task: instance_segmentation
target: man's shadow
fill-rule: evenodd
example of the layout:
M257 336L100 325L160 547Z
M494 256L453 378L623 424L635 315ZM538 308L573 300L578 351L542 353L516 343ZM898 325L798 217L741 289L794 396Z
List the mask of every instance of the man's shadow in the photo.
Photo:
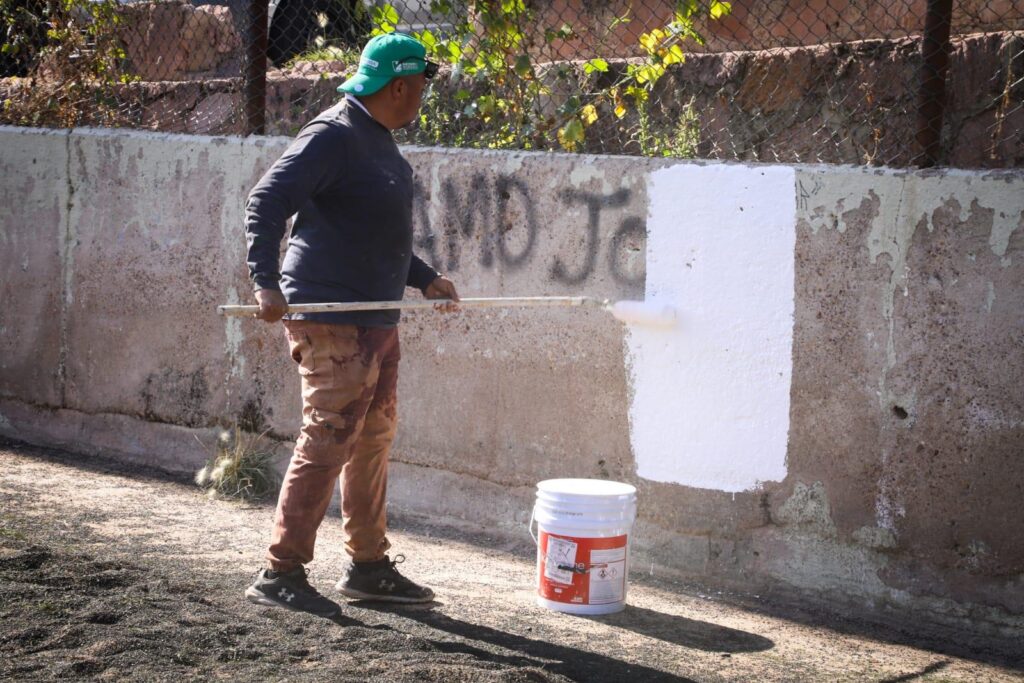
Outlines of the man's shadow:
M438 611L435 604L412 607L358 601L350 604L369 610L394 614L469 641L480 641L517 654L501 654L475 647L467 642L432 642L440 652L467 654L483 661L497 662L516 667L536 667L562 675L574 680L599 681L639 680L684 683L693 680L644 665L625 662L612 655L582 650L515 634L455 619ZM645 609L628 606L619 614L600 617L582 617L682 646L708 651L726 653L763 651L775 646L773 641L760 636L729 628ZM572 628L571 620L579 617L565 615L568 630Z

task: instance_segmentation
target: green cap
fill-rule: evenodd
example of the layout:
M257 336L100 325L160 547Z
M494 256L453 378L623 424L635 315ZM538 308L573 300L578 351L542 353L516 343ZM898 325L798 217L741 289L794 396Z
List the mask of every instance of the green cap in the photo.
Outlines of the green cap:
M367 43L362 52L357 73L340 85L336 90L355 95L369 95L375 93L396 76L412 75L423 72L426 68L426 48L422 43L408 35L400 33L389 33L376 36Z

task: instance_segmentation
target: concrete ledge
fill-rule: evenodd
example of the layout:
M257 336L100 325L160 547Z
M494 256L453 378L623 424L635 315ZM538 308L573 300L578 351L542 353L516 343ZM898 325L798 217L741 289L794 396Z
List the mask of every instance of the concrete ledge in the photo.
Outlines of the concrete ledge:
M0 435L32 444L115 458L131 463L149 466L176 473L193 473L205 464L213 449L219 429L197 429L147 421L141 418L109 413L90 414L74 410L37 406L14 400L0 399Z

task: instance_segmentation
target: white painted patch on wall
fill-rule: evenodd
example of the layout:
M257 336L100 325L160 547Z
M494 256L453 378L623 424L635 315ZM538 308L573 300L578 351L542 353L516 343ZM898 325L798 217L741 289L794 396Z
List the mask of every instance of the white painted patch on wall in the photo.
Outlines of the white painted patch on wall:
M795 175L793 168L680 165L652 172L648 185L648 202L646 300L671 304L679 310L680 329L670 332L630 328L626 341L632 392L630 411L631 443L641 478L729 492L749 490L764 481L778 481L785 478L792 368L796 218Z

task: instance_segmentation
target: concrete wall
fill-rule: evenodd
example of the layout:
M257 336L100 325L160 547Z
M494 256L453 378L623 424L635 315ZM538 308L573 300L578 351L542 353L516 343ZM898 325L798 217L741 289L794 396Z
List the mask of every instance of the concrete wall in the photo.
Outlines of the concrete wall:
M925 609L932 619L964 619L991 634L1021 626L1024 612L1024 507L1024 172L908 172L842 167L672 163L641 159L406 148L417 177L417 251L455 279L463 295L576 295L661 301L678 306L683 326L666 337L624 327L601 311L557 310L406 314L403 323L402 424L393 456L392 505L421 512L459 517L524 533L535 482L554 476L601 477L634 482L641 491L634 566L758 590L868 604L903 615ZM298 382L279 329L215 315L217 303L248 300L240 210L247 190L288 143L282 138L242 139L81 130L60 133L0 127L0 397L0 433L30 441L109 453L174 469L198 468L217 426L236 421L287 440L297 432L299 413Z

